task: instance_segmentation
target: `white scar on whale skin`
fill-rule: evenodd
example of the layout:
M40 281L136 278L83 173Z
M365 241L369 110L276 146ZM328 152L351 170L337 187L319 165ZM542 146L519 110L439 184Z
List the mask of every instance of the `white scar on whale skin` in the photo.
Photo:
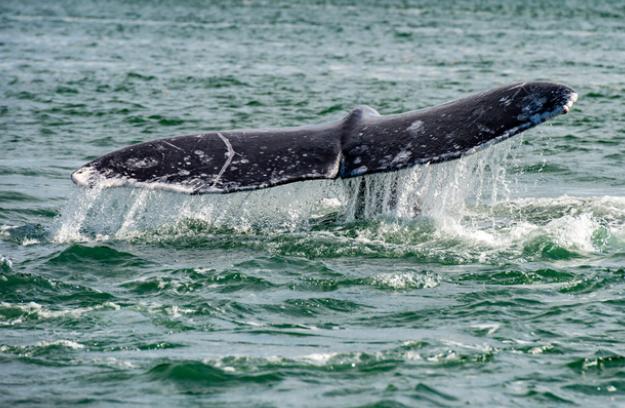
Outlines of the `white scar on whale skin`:
M172 143L165 141L163 141L163 143L172 147L176 149L184 152L184 149L181 148L172 144Z
M214 188L221 178L223 174L230 165L236 153L233 148L229 140L220 133L216 133L226 145L228 157L213 182L210 188Z

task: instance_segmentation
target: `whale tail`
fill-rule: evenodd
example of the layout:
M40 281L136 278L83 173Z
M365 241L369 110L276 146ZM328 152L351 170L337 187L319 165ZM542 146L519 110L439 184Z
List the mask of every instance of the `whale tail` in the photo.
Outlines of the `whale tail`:
M358 107L342 120L326 124L283 129L239 130L216 132L156 140L126 147L103 156L83 166L72 174L72 179L77 185L132 186L168 189L192 194L225 193L264 188L303 180L347 178L376 173L394 171L420 164L452 160L508 138L560 114L567 113L578 96L573 90L563 85L544 82L531 82L498 88L427 109L388 116L379 115L373 108Z

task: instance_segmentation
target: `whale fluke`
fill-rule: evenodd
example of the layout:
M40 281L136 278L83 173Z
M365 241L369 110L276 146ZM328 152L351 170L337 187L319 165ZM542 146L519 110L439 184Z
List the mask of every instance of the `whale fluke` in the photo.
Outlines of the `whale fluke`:
M498 88L427 109L385 116L366 106L357 108L341 120L326 124L279 129L221 131L162 139L129 146L105 155L83 166L72 174L73 181L80 186L93 186L99 183L109 186L126 185L168 189L192 194L225 193L270 187L303 180L347 178L382 172L395 171L419 164L440 162L455 159L512 136L568 111L578 96L570 87L546 82L531 82Z

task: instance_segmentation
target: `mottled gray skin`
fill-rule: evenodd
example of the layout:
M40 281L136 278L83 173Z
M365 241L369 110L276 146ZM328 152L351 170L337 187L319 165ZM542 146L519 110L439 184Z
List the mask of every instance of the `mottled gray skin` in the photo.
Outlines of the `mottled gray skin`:
M576 93L566 86L550 83L535 82L518 84L491 90L432 108L383 117L370 107L357 108L341 120L328 124L281 129L224 131L162 139L126 147L94 160L72 174L72 178L77 184L91 186L108 179L110 185L134 185L167 188L194 194L231 192L264 188L302 180L346 178L381 172L394 171L419 164L440 162L455 159L487 145L505 139L567 111L575 100Z

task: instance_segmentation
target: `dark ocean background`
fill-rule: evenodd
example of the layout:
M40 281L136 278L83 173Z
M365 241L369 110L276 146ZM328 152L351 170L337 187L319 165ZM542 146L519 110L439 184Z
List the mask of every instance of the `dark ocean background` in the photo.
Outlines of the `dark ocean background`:
M0 5L0 405L5 406L346 406L624 406L625 400L625 3L618 1L389 1L241 1L4 1ZM366 220L350 217L349 181L304 182L267 190L218 196L188 196L169 192L123 188L82 190L71 183L70 173L89 160L126 145L157 138L221 129L292 126L338 119L355 106L366 103L387 114L422 108L500 85L529 80L556 80L577 89L580 99L569 114L463 160L376 177L381 187L399 177L401 201L397 209L369 210Z

